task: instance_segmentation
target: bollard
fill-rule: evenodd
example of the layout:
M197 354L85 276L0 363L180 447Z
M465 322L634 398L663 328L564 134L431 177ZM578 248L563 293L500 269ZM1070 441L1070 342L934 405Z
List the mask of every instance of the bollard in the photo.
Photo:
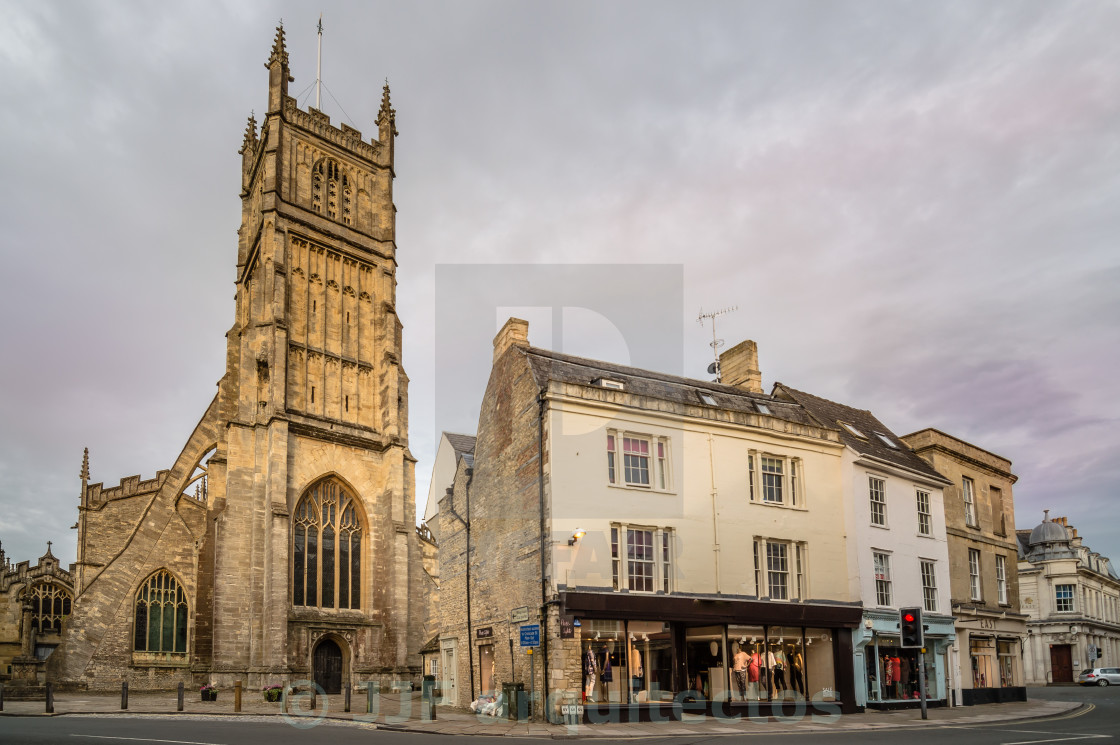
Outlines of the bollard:
M318 686L314 683L312 683L311 688L311 711L315 710L317 702L317 694Z
M373 714L374 698L374 690L372 681L367 681L367 688L366 686L367 695L366 714Z
M344 703L344 712L351 712L351 685L347 682L344 693L345 694Z
M128 685L127 681L123 681L121 691L121 710L128 710Z
M181 713L184 709L184 684L181 680L178 684L177 695L177 711Z
M242 681L238 680L234 682L234 712L237 713L241 712L242 696Z
M46 689L46 695L45 712L48 714L54 714L53 685L48 682L45 687Z
M0 712L4 711L3 710L3 696L4 692L3 687L3 683L4 682L0 681Z

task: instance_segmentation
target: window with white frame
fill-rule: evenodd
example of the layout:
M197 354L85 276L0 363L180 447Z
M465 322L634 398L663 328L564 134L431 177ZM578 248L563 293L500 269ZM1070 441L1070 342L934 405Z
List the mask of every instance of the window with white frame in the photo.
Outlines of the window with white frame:
M878 478L873 476L869 476L869 490L871 521L872 525L886 526L886 514L885 483L884 479Z
M1074 585L1070 584L1060 584L1055 586L1055 610L1058 612L1073 612L1075 608L1074 605Z
M804 501L801 497L800 459L772 454L760 454L753 450L748 453L748 485L750 501L756 501L756 495L760 495L762 504L797 506Z
M934 612L938 610L935 562L930 560L920 560L923 597L923 606L925 611Z
M611 529L612 585L615 590L624 589L635 592L670 592L672 585L672 529L615 524Z
M965 519L966 525L973 527L978 527L973 480L967 477L963 477L962 484L962 490L965 514Z
M892 605L892 584L889 553L878 551L873 551L873 560L875 580L876 598L877 605L888 607Z
M1009 603L1009 598L1006 565L1006 558L1001 555L996 555L996 574L998 602L1005 605Z
M762 456L761 461L761 467L763 483L763 503L783 503L783 464L782 460L774 457Z
M662 490L669 489L669 475L668 439L639 434L621 433L612 430L607 432L607 467L608 483L613 484Z
M805 544L801 542L770 539L766 538L755 538L753 548L755 575L755 584L759 595L775 600L804 599L806 591L805 573L807 561Z
M982 591L980 569L980 551L977 549L969 549L968 552L970 587L970 595L971 599L977 601L982 600Z
M918 531L920 535L932 535L932 514L930 504L930 493L922 490L917 490L916 494L918 522Z

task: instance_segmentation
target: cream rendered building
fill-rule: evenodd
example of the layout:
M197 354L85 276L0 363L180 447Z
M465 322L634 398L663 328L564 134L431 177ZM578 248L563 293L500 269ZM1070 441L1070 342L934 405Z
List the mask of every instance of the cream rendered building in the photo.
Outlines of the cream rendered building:
M862 615L849 584L841 479L844 448L835 430L819 426L798 404L762 393L754 343L747 341L722 355L723 385L539 350L528 346L528 323L512 318L495 338L494 363L482 408L472 468L462 464L453 488L440 500L442 641L460 702L516 679L546 698L550 716L565 702L585 701L590 722L620 715L665 716L685 702L725 713L787 699L833 711L857 709L852 672L852 634ZM534 682L519 642L521 626L540 624L541 640Z

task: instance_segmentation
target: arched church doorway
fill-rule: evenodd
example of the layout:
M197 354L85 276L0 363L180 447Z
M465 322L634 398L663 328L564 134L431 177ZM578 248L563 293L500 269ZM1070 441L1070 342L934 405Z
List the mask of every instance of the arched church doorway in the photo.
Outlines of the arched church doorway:
M341 693L342 677L342 651L336 642L328 638L323 640L315 649L313 656L313 678L315 683L322 688L326 694L336 694Z

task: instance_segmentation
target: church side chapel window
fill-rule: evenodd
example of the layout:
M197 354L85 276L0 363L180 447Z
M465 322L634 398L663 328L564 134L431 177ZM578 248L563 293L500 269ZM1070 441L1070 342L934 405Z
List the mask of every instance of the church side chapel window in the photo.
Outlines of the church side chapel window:
M362 527L353 498L339 482L329 478L319 483L303 496L296 508L293 560L293 604L299 606L352 609L360 608L360 578Z
M71 596L64 588L48 583L35 585L30 592L30 597L32 609L31 618L31 628L38 632L61 632L63 620L71 613Z
M185 595L179 583L167 570L159 570L144 582L137 594L135 607L134 650L142 652L186 653L188 607Z

